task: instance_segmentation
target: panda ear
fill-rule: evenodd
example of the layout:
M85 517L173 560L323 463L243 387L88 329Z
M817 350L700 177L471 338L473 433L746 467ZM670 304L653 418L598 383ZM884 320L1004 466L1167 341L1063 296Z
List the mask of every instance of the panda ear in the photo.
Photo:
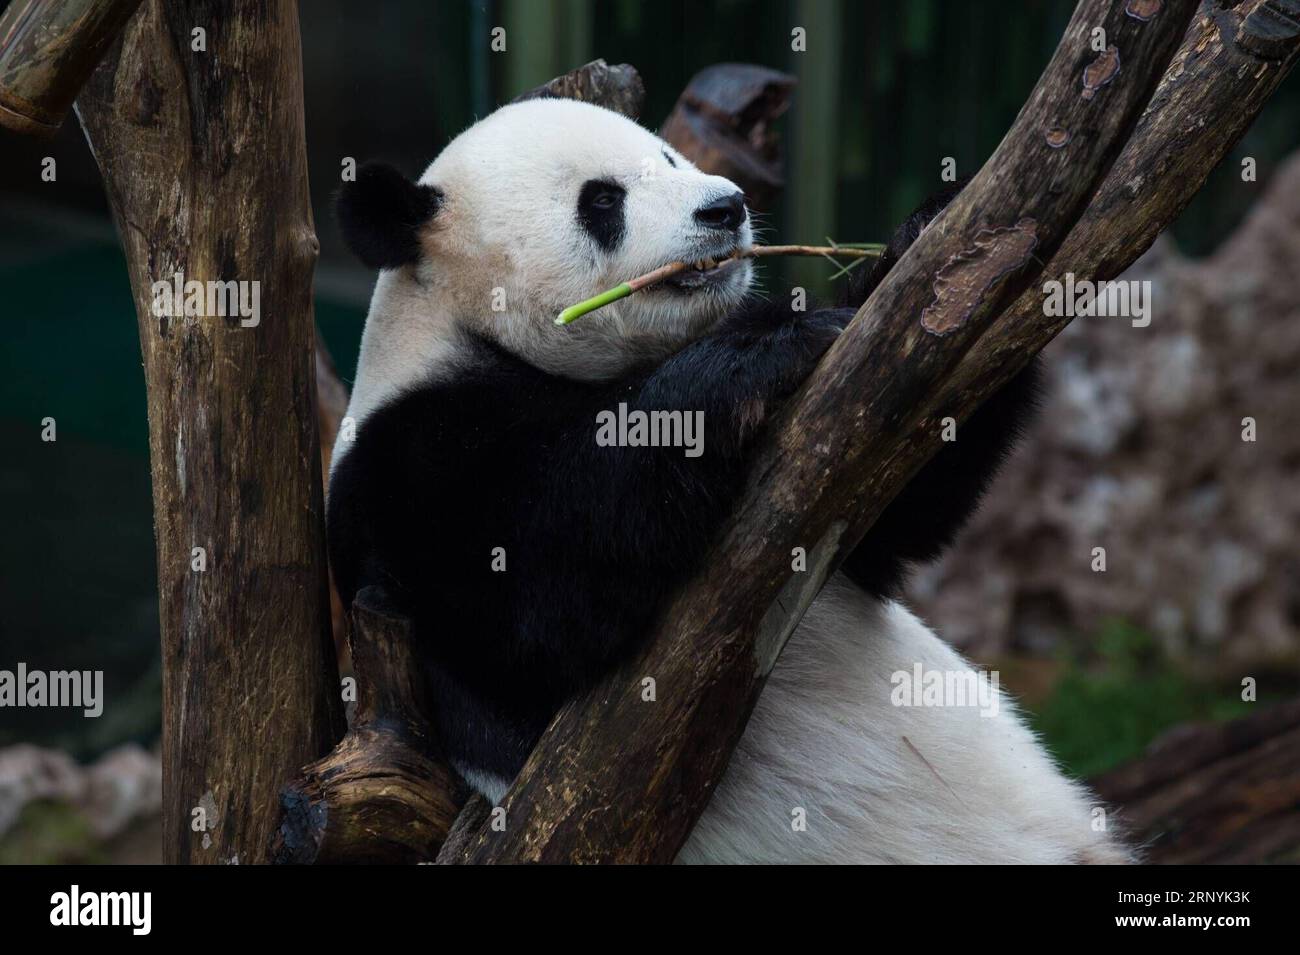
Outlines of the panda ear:
M357 170L355 181L344 183L336 199L336 212L344 238L351 250L371 269L389 269L416 262L420 256L419 231L436 213L442 202L442 193L434 187L414 183L392 166L384 163L367 163Z

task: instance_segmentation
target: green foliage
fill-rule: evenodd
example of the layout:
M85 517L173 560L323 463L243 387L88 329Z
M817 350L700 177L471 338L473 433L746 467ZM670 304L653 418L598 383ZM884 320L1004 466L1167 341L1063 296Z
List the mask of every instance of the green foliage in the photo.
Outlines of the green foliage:
M1049 698L1031 716L1031 723L1069 773L1082 777L1096 775L1140 754L1158 735L1176 724L1193 721L1220 721L1243 715L1254 705L1241 701L1239 688L1218 686L1188 676L1167 660L1149 634L1124 622L1114 621L1103 627L1095 639L1096 660L1087 664L1075 657L1065 660L1066 669Z

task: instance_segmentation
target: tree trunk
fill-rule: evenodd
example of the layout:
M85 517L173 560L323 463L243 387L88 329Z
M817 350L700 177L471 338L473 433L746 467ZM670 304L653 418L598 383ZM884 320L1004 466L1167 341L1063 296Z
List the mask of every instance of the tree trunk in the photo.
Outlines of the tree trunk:
M297 4L288 0L151 0L140 9L78 99L78 112L103 176L127 259L136 304L147 388L163 656L163 858L169 862L264 862L277 818L277 788L303 765L325 753L342 732L340 694L330 633L313 354L312 274L318 250L308 197ZM153 282L172 283L178 272L184 281L245 282L249 315L215 317L208 301L191 314L157 315Z

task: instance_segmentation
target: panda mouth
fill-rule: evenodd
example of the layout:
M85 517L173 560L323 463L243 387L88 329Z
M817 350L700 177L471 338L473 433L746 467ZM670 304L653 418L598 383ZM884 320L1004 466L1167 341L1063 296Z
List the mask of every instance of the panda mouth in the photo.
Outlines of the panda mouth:
M720 284L740 265L740 259L724 256L703 258L695 261L691 267L666 279L662 284L684 291L692 291Z

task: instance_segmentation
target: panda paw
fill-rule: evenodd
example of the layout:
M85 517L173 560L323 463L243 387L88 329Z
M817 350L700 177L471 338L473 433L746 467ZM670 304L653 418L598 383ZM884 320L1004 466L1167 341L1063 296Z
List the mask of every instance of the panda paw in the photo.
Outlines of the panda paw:
M788 376L794 380L789 388L790 394L799 387L820 361L823 355L838 338L854 314L854 309L821 309L797 320L790 329L788 340L776 342L777 346L783 346L791 361Z
M792 316L783 324L760 335L749 329L732 333L731 343L737 352L739 378L747 382L746 402L759 401L765 409L770 403L779 402L791 396L804 382L854 314L852 309L824 309L810 313Z

